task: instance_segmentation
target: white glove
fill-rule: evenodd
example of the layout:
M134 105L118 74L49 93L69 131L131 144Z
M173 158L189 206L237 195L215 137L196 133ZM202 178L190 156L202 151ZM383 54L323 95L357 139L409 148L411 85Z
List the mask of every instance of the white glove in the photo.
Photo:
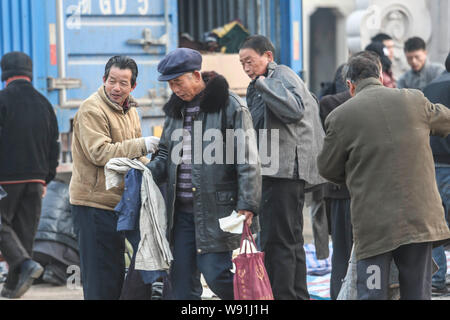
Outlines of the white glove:
M160 138L153 136L149 136L151 137L144 137L145 141L146 149L147 149L147 153L155 153L158 149Z

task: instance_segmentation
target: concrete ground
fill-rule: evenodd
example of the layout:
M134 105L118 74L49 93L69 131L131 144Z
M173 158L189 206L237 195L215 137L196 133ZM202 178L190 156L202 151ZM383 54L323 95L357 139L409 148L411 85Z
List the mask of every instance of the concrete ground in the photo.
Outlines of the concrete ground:
M13 299L16 300L83 300L83 294L82 289L69 289L65 286L54 286L47 284L37 284L39 285L34 285L19 299ZM1 297L0 297L0 300L11 300ZM3 284L0 285L0 291L3 286Z
M81 288L77 288L73 289L65 286L57 286L57 287L47 284L38 284L32 286L21 298L16 300L83 300L83 293ZM313 237L309 209L305 208L304 213L304 237L305 243L313 243ZM211 291L205 285L203 294L205 299L214 299ZM433 300L450 300L450 294L440 297L433 297ZM2 288L4 284L0 284L0 291ZM9 300L4 298L0 297L0 300Z

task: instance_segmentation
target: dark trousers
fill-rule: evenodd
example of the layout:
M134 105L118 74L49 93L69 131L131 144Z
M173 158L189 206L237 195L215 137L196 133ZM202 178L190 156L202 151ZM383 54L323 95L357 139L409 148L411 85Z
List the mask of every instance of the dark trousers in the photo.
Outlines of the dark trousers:
M357 294L359 300L388 300L388 295L390 266L393 259L399 271L400 296L402 300L431 300L432 254L432 242L420 243L404 245L390 252L357 261Z
M1 226L0 231L0 249L10 268L14 268L26 259L31 259L34 238L39 222L41 211L43 187L41 183L22 183L24 184L3 185L4 190L7 192L8 196L0 201Z
M91 207L81 206L72 206L72 211L74 222L74 230L78 237L80 257L81 277L83 286L84 298L87 300L116 300L120 298L125 272L125 263L124 259L125 245L125 240L123 235L116 231L118 217L115 212Z
M275 299L280 300L296 300L300 299L309 300L309 294L307 290L306 275L306 261L304 249L303 230L304 181L300 180L281 179L264 177L262 187L262 202L259 216L261 228L260 236L261 249L265 254L265 264L271 284Z
M174 225L174 246L173 251L174 259L171 272L172 292L173 298L177 300L201 300L202 288L200 280L200 273L203 275L208 286L221 300L234 300L232 264L232 252L223 252L198 254L197 251L195 237L195 227L193 214L179 211L176 211Z
M145 284L140 274L139 275L139 270L135 270L135 259L136 255L134 252L130 265L128 269L127 276L124 282L120 298L120 300L151 300L152 296L152 284Z
M0 236L0 251L8 264L10 269L6 284L9 289L13 288L17 279L17 269L24 260L31 259L34 240L40 218L42 202L43 185L39 183L22 183L24 184L2 185L8 195L0 201L0 213L1 217Z
M336 300L341 288L343 280L346 275L351 254L353 239L350 211L350 199L327 199L330 211L331 223L331 234L333 249L332 258L332 266L330 284L330 296L332 300Z

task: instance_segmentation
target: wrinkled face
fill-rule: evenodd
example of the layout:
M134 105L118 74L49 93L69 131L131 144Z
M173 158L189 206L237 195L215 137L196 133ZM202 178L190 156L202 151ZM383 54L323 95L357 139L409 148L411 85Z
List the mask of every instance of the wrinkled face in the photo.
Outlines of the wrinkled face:
M129 69L120 69L114 66L110 70L109 75L107 79L103 78L106 93L110 100L122 106L131 93L135 88L136 84L132 87L131 83L132 75L132 71Z
M392 62L394 59L394 47L395 49L394 41L392 40L385 40L384 42L383 40L383 45L387 48L388 52L388 57Z
M201 74L198 72L190 72L182 75L172 80L168 81L170 88L174 94L184 101L188 102L194 100L195 96L199 94L203 88L202 87L203 82L201 78Z
M424 50L418 50L414 51L408 52L405 53L407 60L408 63L412 69L412 70L417 71L415 72L420 71L423 67L426 61L427 56L427 52Z
M243 69L248 76L253 80L262 75L266 74L268 64L273 61L273 55L271 51L266 51L263 55L259 55L255 50L248 48L244 49L241 49L239 53L240 59Z

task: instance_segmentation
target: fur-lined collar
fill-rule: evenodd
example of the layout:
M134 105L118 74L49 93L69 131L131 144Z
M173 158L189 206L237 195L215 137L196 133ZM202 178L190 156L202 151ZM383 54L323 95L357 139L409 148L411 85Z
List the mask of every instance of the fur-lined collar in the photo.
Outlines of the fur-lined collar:
M206 84L205 88L201 94L200 101L200 111L207 113L214 113L224 109L228 105L229 95L229 85L225 78L215 72L205 72L201 74L203 79ZM173 118L182 118L182 114L181 112L186 102L184 101L174 94L172 94L171 98L166 104L163 109L166 115Z

